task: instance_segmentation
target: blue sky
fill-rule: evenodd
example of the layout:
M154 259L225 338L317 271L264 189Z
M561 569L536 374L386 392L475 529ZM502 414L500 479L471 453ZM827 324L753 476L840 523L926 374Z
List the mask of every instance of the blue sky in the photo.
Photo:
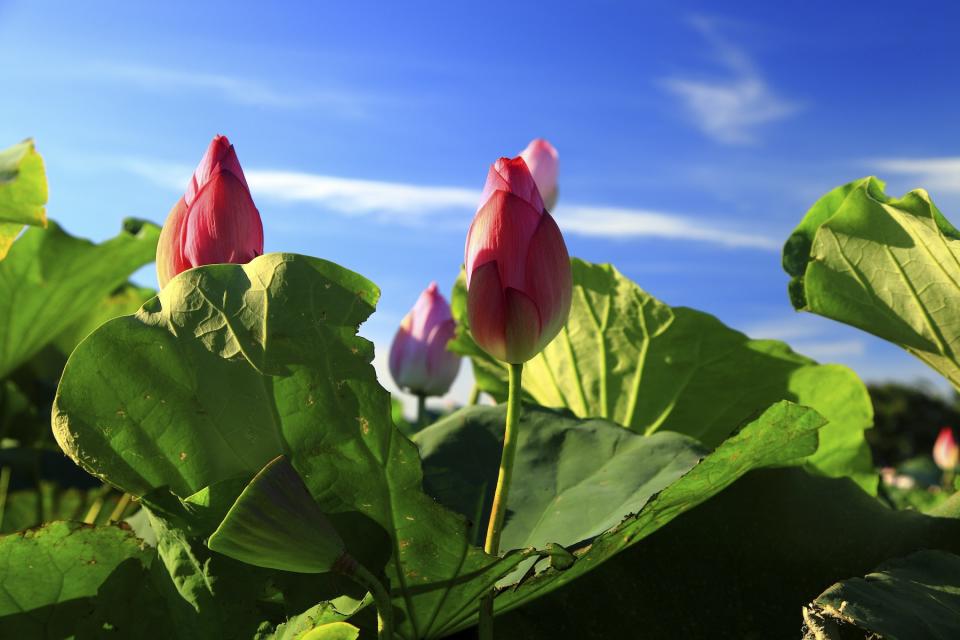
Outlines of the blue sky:
M133 215L162 222L214 133L225 133L234 142L264 221L267 251L291 251L329 258L364 274L384 288L380 309L363 330L383 354L402 315L432 279L449 291L462 258L463 243L489 163L502 155L515 155L533 136L550 138L561 154L560 202L555 213L574 256L611 263L667 303L701 308L755 337L780 338L818 360L847 363L867 379L937 380L937 376L899 350L853 329L790 309L778 249L813 200L834 186L871 173L886 179L892 195L924 185L947 216L960 211L960 84L956 82L960 45L954 34L960 11L953 3L849 2L634 3L508 3L269 3L76 3L0 1L0 80L0 147L33 135L46 160L51 188L49 215L77 234L101 240L115 233L123 216ZM451 397L463 398L471 382L464 372ZM152 270L143 270L137 279L155 285Z

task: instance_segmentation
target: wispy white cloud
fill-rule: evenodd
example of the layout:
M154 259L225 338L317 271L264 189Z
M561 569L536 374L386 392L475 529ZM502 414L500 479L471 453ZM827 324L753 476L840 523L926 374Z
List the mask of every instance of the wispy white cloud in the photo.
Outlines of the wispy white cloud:
M747 53L721 35L715 21L702 16L691 18L691 23L710 45L725 73L723 77L692 77L684 75L673 76L664 80L664 87L678 97L696 125L709 137L726 144L752 144L758 141L758 128L762 125L784 119L798 112L801 108L800 104L777 95Z
M831 325L825 328L819 317L808 314L791 314L793 315L778 318L774 320L767 320L748 324L744 330L746 334L753 338L762 339L772 339L790 342L794 340L816 338L836 325Z
M895 174L909 176L916 179L917 183L930 190L941 192L960 193L960 157L929 157L927 158L882 158L870 160L867 164L881 174Z
M792 347L798 352L820 362L834 362L841 360L860 357L866 355L866 345L863 340L855 339L847 340L825 340L793 343Z
M450 212L472 213L479 204L480 191L461 187L417 185L405 183L348 178L301 172L250 169L244 172L257 201L309 204L320 209L347 216L367 216L397 224L434 224ZM648 237L708 243L729 248L779 250L782 242L756 233L732 230L701 219L665 212L640 209L571 204L561 206L554 214L565 233L583 236L622 239ZM128 158L117 165L158 185L176 192L183 192L193 168L187 166Z
M347 215L361 215L387 213L401 215L407 219L419 220L427 216L456 209L472 210L478 205L479 191L455 187L413 185L402 183L356 179L297 172L250 170L246 175L251 188L258 196L285 202L309 203Z
M459 209L471 211L478 206L479 191L457 187L414 185L405 183L348 178L301 172L247 169L245 174L248 184L258 200L269 200L274 202L307 204L348 216L389 216L390 221L418 223L430 216ZM131 158L122 162L121 167L161 187L177 191L185 189L194 168L188 166Z
M860 364L863 357L867 355L867 343L857 330L839 325L821 317L809 314L795 314L748 324L744 332L752 338L780 340L788 343L795 351L821 362L841 362L849 364Z
M637 209L571 205L560 207L556 213L557 220L565 232L586 236L617 238L653 237L703 242L734 248L750 248L770 250L779 250L783 242L758 234L733 231L719 228L704 221L671 213Z
M202 92L236 104L285 109L306 108L323 108L341 115L352 116L363 115L367 106L375 100L374 96L341 88L319 89L299 86L294 90L281 88L256 79L199 70L187 70L134 63L92 62L72 68L72 73L79 73L88 78L121 82L146 91L161 93L186 92Z

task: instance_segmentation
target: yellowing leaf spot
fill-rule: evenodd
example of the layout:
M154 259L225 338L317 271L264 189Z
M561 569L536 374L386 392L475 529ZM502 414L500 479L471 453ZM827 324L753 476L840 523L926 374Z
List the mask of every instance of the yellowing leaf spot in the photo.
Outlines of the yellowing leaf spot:
M362 432L365 436L369 434L370 430L369 423L367 419L361 416L357 418Z
M187 453L185 452L181 452L179 455L179 459L182 461L186 460L187 457Z

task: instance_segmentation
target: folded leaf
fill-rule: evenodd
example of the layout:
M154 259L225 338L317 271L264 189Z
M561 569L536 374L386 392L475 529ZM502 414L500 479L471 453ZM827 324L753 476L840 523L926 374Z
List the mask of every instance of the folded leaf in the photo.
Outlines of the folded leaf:
M887 640L947 640L960 637L960 557L951 553L925 550L906 557L885 562L863 578L850 578L828 588L805 610L804 617L809 630L805 638L873 638L879 636ZM860 632L850 630L851 625Z
M47 222L45 208L48 196L46 178L42 158L35 150L33 141L29 139L0 151L0 261L5 257L11 245L25 225L46 226Z
M597 536L639 510L651 497L687 473L707 452L698 442L681 434L666 432L641 436L603 419L581 420L529 405L521 415L513 479L500 548L544 547L553 542L568 547ZM426 490L443 504L467 516L481 527L475 527L476 536L487 522L495 487L505 420L505 407L467 407L437 422L414 436L423 457Z
M279 456L262 469L244 489L208 542L209 548L249 564L276 569L306 573L323 573L331 571L346 551L343 541L326 516L320 511L304 483L285 457Z
M794 307L855 326L903 347L947 378L955 387L960 388L960 326L956 321L956 310L960 295L960 233L943 216L924 190L915 190L898 199L886 196L883 182L871 176L836 188L815 203L787 241L783 253L783 266L791 278L790 295Z

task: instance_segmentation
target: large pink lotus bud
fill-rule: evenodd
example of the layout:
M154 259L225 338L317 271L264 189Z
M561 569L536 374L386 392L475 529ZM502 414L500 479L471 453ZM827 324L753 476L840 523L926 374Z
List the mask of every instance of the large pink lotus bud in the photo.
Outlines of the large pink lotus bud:
M518 157L513 159L501 158L491 167L483 193L482 202L468 233L465 250L468 314L471 333L477 344L497 359L511 363L522 363L536 355L556 336L567 320L572 297L572 276L568 252L557 224L545 208L536 184L524 160Z
M184 196L174 205L162 229L157 251L157 273L161 287L182 271L202 265L225 263L246 263L263 253L263 235L261 219L255 206L234 148L225 136L218 135L213 140L190 180Z
M429 396L441 396L449 390L459 370L461 357L447 349L447 343L455 334L455 324L448 304L433 282L420 296L411 311L404 317L392 343L389 360L390 372L397 385L416 395Z
M546 139L538 138L530 142L520 155L526 163L536 183L548 211L554 210L558 196L558 182L559 162L557 150Z
M943 427L940 431L933 448L933 459L939 468L946 471L953 471L957 466L960 461L960 450L954 437L951 427Z

